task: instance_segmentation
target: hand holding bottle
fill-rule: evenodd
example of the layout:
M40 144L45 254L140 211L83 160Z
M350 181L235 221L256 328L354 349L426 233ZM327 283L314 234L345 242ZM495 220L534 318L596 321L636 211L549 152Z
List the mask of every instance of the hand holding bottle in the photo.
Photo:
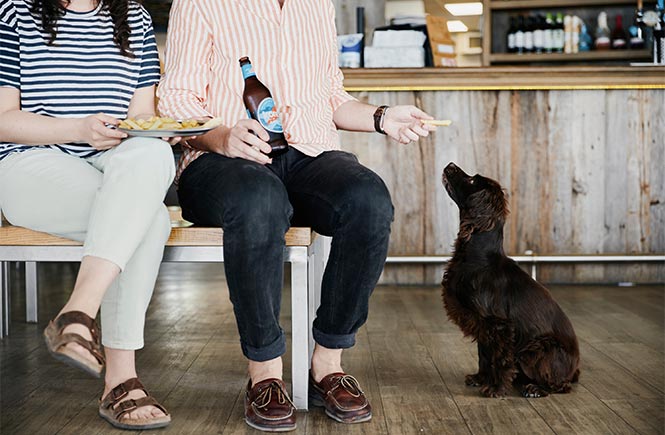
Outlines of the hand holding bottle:
M272 163L272 159L266 155L273 150L267 142L270 137L264 128L260 125L258 121L251 119L240 119L233 127L224 129L223 127L219 129L222 135L218 148L214 150L216 152L227 157L234 158L240 158L256 162L263 165Z

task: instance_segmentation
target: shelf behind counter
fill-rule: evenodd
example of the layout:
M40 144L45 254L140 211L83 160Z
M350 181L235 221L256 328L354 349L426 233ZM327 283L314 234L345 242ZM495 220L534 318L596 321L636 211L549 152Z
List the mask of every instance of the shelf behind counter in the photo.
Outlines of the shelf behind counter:
M343 69L345 77L345 88L349 91L414 91L479 90L556 90L613 89L665 89L665 66L495 66L491 67L456 68L403 68L381 69Z

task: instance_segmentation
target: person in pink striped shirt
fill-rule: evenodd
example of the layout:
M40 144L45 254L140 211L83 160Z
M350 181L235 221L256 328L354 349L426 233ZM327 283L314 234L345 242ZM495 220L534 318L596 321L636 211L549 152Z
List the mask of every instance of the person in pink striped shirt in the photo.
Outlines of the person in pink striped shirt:
M338 129L383 133L405 145L427 135L435 128L421 121L433 118L413 106L377 107L359 102L343 89L343 76L338 66L334 8L330 0L174 0L170 15L164 76L158 90L160 113L179 119L209 117L222 118L220 127L187 143L178 170L178 194L184 218L199 225L223 227L225 270L243 352L249 361L249 379L245 402L245 421L252 427L269 432L296 429L295 412L282 381L282 356L286 350L285 335L278 322L283 274L284 235L290 226L310 226L318 233L333 237L330 256L323 278L321 302L312 330L316 344L311 363L309 396L314 405L324 406L327 416L344 424L370 421L373 411L357 380L343 371L341 363L342 351L355 345L355 334L367 319L369 297L379 278L387 254L393 207L387 188L378 175L360 164L354 155L340 150ZM243 102L244 78L237 60L248 55L258 77L270 90L282 116L284 134L290 146L288 153L271 159L267 132L257 121L249 119Z

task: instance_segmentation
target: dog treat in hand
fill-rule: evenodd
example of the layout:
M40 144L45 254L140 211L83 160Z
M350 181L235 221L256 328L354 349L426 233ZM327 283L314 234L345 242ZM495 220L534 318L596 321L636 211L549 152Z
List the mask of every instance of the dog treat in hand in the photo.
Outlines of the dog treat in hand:
M427 124L435 126L448 126L452 124L452 120L422 120L422 124Z

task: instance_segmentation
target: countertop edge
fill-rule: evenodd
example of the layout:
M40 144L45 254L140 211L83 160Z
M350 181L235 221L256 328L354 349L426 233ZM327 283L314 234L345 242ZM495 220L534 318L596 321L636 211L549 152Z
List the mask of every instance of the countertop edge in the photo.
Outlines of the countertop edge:
M342 69L345 77L344 84L347 91L420 91L473 90L583 90L606 89L665 89L665 66L598 66L522 67L511 67L463 68L429 68L415 69L405 68L383 69Z

